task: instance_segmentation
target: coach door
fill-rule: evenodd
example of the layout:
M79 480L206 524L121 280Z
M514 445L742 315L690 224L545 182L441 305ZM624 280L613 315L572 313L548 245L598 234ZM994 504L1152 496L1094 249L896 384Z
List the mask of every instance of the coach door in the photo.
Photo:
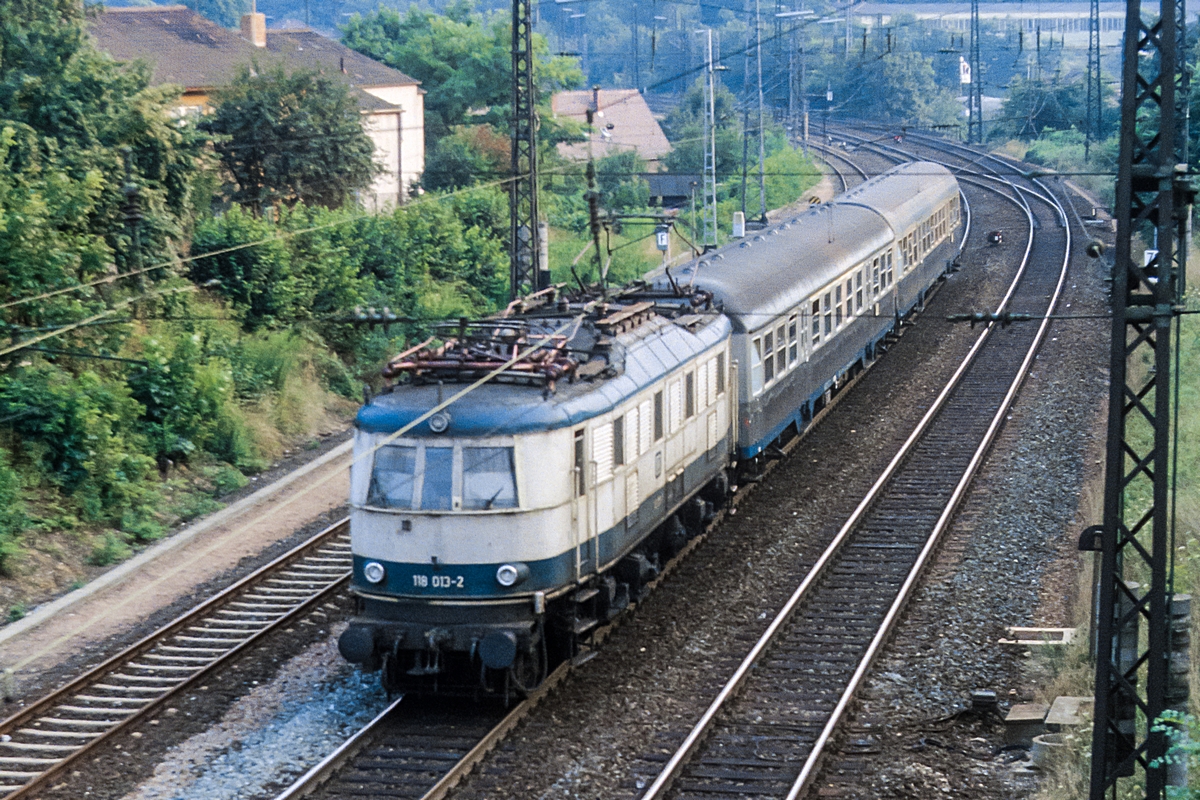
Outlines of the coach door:
M576 578L580 579L596 570L595 534L593 522L594 488L594 475L595 465L589 463L586 457L586 429L580 427L574 434L572 524L576 557Z

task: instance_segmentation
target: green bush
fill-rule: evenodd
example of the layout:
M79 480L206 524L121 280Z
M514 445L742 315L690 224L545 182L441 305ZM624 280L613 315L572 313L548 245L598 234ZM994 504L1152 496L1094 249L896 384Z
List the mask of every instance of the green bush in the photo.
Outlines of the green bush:
M9 464L8 454L0 449L0 574L8 574L11 560L20 554L20 537L28 521L25 512L24 505L21 499L21 481L18 475Z
M88 563L94 566L107 566L128 558L132 551L122 536L114 532L110 531L103 534L100 541L93 549L87 559Z

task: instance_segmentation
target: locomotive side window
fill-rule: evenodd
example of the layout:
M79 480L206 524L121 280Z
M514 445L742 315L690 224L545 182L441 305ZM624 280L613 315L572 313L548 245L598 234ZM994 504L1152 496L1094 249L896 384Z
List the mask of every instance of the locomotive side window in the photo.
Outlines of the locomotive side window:
M796 313L790 316L788 323L788 340L789 344L788 353L788 358L789 364L794 364L798 358L798 319Z
M612 459L614 466L619 466L625 463L624 445L625 437L625 420L624 416L620 416L613 420L612 433Z
M379 508L390 508L411 509L416 471L417 447L411 447L390 445L379 448L375 455L375 460L370 482L367 504Z
M776 353L776 368L777 374L781 375L785 372L787 367L786 326L783 323L776 328L776 340L777 344Z
M421 510L450 510L452 497L453 463L453 447L427 447L425 449L425 457L423 475L423 486L421 494Z
M814 346L820 343L821 337L821 323L820 300L813 300L811 306L811 317L812 341Z
M716 361L716 394L719 395L725 392L725 353L718 353Z
M639 404L638 409L638 454L641 455L647 452L651 448L653 429L653 413L651 400L647 399Z
M517 507L517 501L513 455L513 447L464 447L462 453L463 462L462 485L462 508L470 510L484 510Z
M750 375L751 391L752 394L757 394L762 390L764 383L764 368L763 363L762 340L756 337L751 341L751 371Z
M586 494L585 450L584 445L584 430L580 429L574 432L574 469L576 478L575 482L576 496L581 497Z
M664 434L663 405L663 392L659 391L654 394L654 442L663 438Z
M684 415L685 419L690 418L695 415L695 402L696 398L695 391L695 374L692 372L688 372L685 377Z

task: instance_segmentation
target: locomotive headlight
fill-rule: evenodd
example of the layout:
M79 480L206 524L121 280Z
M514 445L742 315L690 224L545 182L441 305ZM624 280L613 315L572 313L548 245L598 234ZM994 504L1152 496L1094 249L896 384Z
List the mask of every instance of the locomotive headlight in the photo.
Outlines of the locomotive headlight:
M497 569L496 576L496 580L501 586L506 588L514 586L522 582L528 578L530 572L528 566L522 563L516 563L514 564L504 564Z
M441 411L429 418L428 423L431 430L435 433L444 433L448 428L451 421L451 417L449 413L445 411Z
M386 571L383 565L378 562L373 561L365 564L363 568L363 574L367 581L374 584L377 584L383 581L386 575Z

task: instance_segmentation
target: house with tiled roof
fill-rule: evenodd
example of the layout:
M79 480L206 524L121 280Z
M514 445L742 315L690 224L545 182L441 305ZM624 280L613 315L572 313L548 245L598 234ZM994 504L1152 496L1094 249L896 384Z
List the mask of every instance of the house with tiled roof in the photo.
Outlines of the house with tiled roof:
M240 67L254 63L264 67L282 64L287 70L315 70L346 83L364 115L364 129L375 144L376 158L383 170L363 199L368 207L380 208L403 202L412 184L420 178L424 168L424 93L418 81L311 30L266 30L264 14L245 14L240 31L225 29L181 5L106 8L90 20L90 33L98 47L118 61L144 61L150 66L154 84L175 84L183 87L182 111L206 111L212 93L232 81Z
M636 89L618 90L594 89L590 90L558 92L551 97L551 108L554 115L585 122L589 105L598 112L588 142L576 143L563 143L558 146L560 154L573 160L586 160L590 153L599 158L629 150L636 151L647 164L651 172L657 171L659 160L673 149L642 95Z

